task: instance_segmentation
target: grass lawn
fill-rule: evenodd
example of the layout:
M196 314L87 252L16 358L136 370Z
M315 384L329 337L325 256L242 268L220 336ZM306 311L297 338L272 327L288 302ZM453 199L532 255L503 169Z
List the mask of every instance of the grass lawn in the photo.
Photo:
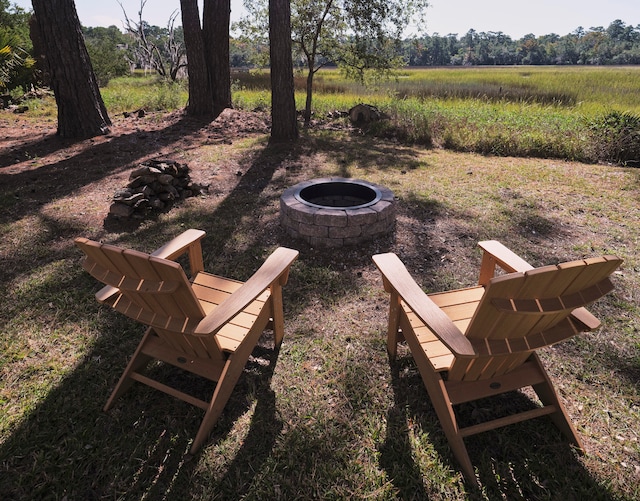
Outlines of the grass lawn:
M200 123L175 114L149 113L143 118L117 118L111 135L71 144L55 137L55 124L1 113L0 128L8 140L0 146L0 344L0 490L4 499L207 499L568 499L632 500L640 497L640 424L640 262L640 170L546 159L485 156L412 146L374 138L345 126L334 130L312 129L293 148L269 148L263 115L239 111L225 114L213 123ZM482 487L478 492L465 485L407 349L390 365L385 347L388 299L370 256L387 250L397 253L427 292L475 284L481 256L475 244L484 239L498 239L536 266L613 253L626 261L613 278L616 290L590 308L604 326L540 353L588 450L580 457L545 418L474 436L466 441ZM185 456L203 412L141 385L134 385L107 414L100 410L143 333L143 327L99 305L92 296L100 286L82 270L73 238L80 235L149 252L190 226L207 231L203 246L206 271L245 280L278 244L301 250L285 290L285 339L277 358L267 334L256 350L223 415L200 454ZM360 178L389 187L397 198L398 216L394 235L366 245L326 251L288 238L279 225L279 197L285 188L306 179L331 176ZM194 181L209 185L208 195L188 199L168 212L129 223L106 218L112 194L127 183L129 172L143 160L160 156L188 164ZM210 385L153 367L198 394L211 391ZM500 398L497 406L528 405L521 394ZM483 416L488 408L483 404L463 408L470 417Z

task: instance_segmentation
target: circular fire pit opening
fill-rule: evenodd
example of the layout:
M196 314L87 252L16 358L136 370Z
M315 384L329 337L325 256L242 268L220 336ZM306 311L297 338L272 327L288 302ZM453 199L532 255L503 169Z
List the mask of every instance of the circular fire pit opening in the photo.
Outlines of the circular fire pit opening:
M291 237L304 240L313 246L338 247L360 243L387 234L393 229L395 222L394 194L387 188L366 181L343 178L324 178L302 182L286 190L281 197L280 202L281 210L280 214L281 224Z
M334 180L323 182L315 183L305 187L301 187L294 192L296 199L305 204L320 208L346 208L353 209L367 207L373 205L382 198L382 192L375 186L369 183L365 184L361 181L349 182L342 180Z

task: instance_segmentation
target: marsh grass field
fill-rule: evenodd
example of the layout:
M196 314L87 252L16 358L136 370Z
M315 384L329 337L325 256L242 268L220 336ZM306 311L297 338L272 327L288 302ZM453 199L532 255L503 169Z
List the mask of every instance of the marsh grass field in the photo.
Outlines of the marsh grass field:
M380 109L387 119L370 127L370 133L402 142L491 155L568 159L585 162L640 163L640 68L636 67L477 67L405 69L396 72L389 79L359 83L345 79L341 72L335 69L320 70L314 80L313 116L316 124L325 121L328 115L346 111L358 103L372 104ZM114 78L101 93L108 109L113 115L141 109L148 111L168 111L182 109L188 98L185 82L162 82L152 75L138 73L133 77ZM264 111L270 109L269 75L264 70L233 72L233 104L236 109ZM55 103L50 99L28 101L34 116L55 117ZM301 71L296 77L296 103L299 110L305 108L305 77Z
M496 155L567 159L588 162L640 162L640 68L636 67L494 67L406 69L397 71L390 79L360 83L346 80L337 69L320 70L314 80L313 114L316 121L325 121L328 114L349 109L359 103L373 104L389 118L372 127L370 133L403 142L444 148L456 151ZM143 108L147 110L168 110L180 108L187 100L185 85L160 83L152 77L114 79L103 92L107 107L117 113ZM233 73L233 107L248 110L268 110L270 106L269 75L264 71L257 70ZM298 109L304 109L305 76L301 73L296 78L296 100ZM632 134L625 130L630 119Z
M269 96L261 74L236 75L233 98L236 108L207 123L181 115L186 96L182 85L159 84L151 77L115 80L102 92L115 125L110 135L74 143L55 137L55 107L48 98L34 103L24 116L0 111L0 230L0 498L12 500L276 500L406 499L411 500L632 500L640 498L640 259L640 170L593 157L593 121L610 112L640 114L640 68L473 68L405 71L396 81L362 88L344 81L336 71L320 72L314 119L297 144L286 148L268 146ZM542 351L541 356L586 447L586 455L577 454L546 417L468 438L467 443L481 486L477 491L464 482L407 348L401 347L398 360L390 364L384 346L389 301L370 256L388 251L397 253L421 286L428 292L475 285L480 261L477 241L497 238L535 266L607 254L625 259L613 278L615 290L590 308L603 327ZM107 414L101 410L143 332L143 327L99 305L92 296L100 287L82 268L73 237L82 236L150 252L188 227L206 230L203 248L206 271L245 281L276 246L283 245L301 250L285 290L285 339L278 353L266 332L211 436L197 455L186 455L203 412L141 385L134 385ZM305 179L332 176L360 178L389 187L396 194L398 217L393 235L361 246L327 251L290 239L279 225L279 197L285 189ZM112 195L128 181L130 171L145 160L161 156L189 164L194 181L209 185L209 194L184 200L169 211L138 221L118 221L107 217ZM375 104L389 117L385 124L363 129L352 127L345 118L327 119L328 112L347 109L360 102ZM480 418L491 411L536 405L523 394L510 394L493 403L481 402L460 408L466 420ZM154 365L154 373L199 395L213 391L207 383ZM122 112L146 109L145 117L123 117ZM506 98L520 88L520 98Z

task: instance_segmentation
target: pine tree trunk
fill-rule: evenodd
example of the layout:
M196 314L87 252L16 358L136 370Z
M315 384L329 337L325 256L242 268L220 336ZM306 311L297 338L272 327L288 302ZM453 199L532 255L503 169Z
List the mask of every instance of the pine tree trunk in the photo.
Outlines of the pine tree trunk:
M214 113L218 115L226 108L232 108L229 54L230 56L229 40L230 14L230 0L205 0L203 11L203 29L205 49L213 98Z
M58 136L72 138L86 138L107 133L111 124L99 90L82 34L80 24L73 0L32 0L36 21L33 25L38 32L58 110Z
M185 43L187 53L189 89L189 101L186 109L187 114L196 116L213 115L214 111L214 102L209 79L205 54L203 34L200 23L200 18L197 0L180 0Z
M273 143L295 141L298 137L294 90L290 13L290 0L269 0L269 24L272 107L272 125L270 141Z

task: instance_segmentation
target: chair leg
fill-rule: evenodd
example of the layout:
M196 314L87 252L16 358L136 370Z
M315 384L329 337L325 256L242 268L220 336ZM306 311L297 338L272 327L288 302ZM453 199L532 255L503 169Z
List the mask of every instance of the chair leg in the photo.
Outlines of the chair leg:
M271 295L269 299L271 301L273 330L274 334L274 344L276 349L280 348L284 335L284 319L283 308L282 287L278 284L274 284L271 288Z
M243 341L233 354L231 354L226 362L217 384L211 401L188 453L194 455L200 448L202 444L208 437L215 424L220 416L228 401L244 369L248 359L257 343L267 321L257 321L253 328L247 335Z
M466 480L475 487L479 487L478 481L466 447L462 437L459 432L459 428L455 412L449 398L445 383L438 373L434 372L426 378L422 377L424 383L439 420L454 456L460 465L463 474Z
M387 351L391 361L395 360L397 353L397 345L399 341L399 336L398 336L400 320L400 308L401 310L400 297L393 291L390 297L390 304L388 321L387 340Z
M538 356L534 353L531 358L537 365L546 380L532 387L544 405L553 405L557 410L550 416L556 426L566 437L571 442L584 454L585 449L583 443L571 421L569 416L557 393L554 388L553 384L542 364Z
M459 432L457 420L446 385L439 372L436 372L428 359L408 321L407 317L403 315L400 321L400 325L403 330L405 339L409 345L423 382L437 415L454 456L460 465L463 474L467 481L475 487L479 486L472 463L462 437Z
M153 335L152 329L148 328L127 366L116 385L103 409L104 411L108 411L112 406L115 400L118 398L133 384L134 380L129 377L134 372L138 372L145 367L153 359L151 356L147 355L142 352L144 346L149 336Z

